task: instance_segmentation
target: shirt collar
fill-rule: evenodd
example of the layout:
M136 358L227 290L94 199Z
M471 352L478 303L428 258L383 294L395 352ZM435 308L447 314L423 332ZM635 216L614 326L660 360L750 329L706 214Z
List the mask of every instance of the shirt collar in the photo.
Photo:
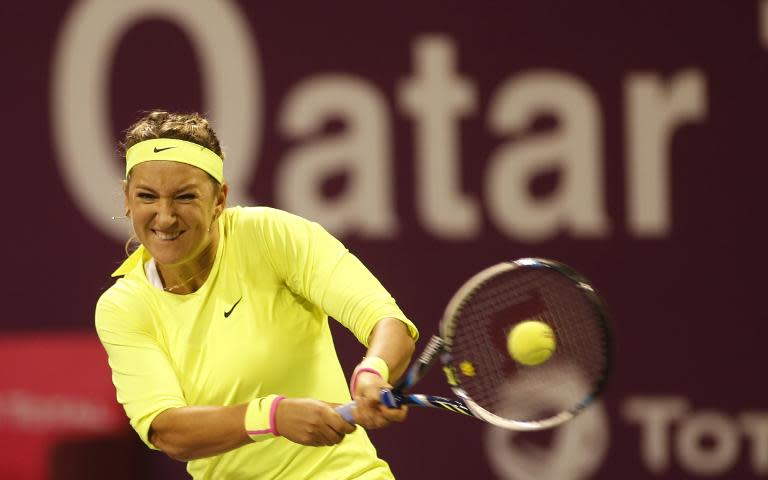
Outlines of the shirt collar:
M138 265L143 265L144 256L150 256L143 246L144 245L140 245L111 275L113 277L125 276L131 271Z

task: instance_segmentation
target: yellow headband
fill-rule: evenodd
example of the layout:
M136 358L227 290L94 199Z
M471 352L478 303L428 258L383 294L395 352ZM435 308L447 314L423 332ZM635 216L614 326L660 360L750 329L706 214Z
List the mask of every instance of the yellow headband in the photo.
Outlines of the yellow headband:
M220 183L223 181L223 159L211 150L195 143L176 139L161 138L142 141L129 148L126 152L126 178L133 167L143 162L159 160L180 162L200 168L209 174Z

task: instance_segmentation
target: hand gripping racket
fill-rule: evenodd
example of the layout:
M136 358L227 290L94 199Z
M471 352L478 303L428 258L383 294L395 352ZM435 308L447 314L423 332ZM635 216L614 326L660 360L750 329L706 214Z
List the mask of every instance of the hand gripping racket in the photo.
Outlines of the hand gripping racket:
M400 383L392 390L382 390L380 402L391 408L407 405L438 408L475 417L499 427L515 430L538 430L554 427L572 418L590 404L602 391L610 371L612 356L612 338L604 303L585 279L569 267L559 262L535 258L525 258L495 265L476 274L457 291L447 306L439 327L440 335L431 338L420 357L413 363ZM523 365L512 358L507 348L507 336L516 325L528 319L545 323L553 330L557 346L548 361L534 366ZM438 357L455 398L407 393L424 375ZM336 409L348 422L354 423L352 412L354 401Z

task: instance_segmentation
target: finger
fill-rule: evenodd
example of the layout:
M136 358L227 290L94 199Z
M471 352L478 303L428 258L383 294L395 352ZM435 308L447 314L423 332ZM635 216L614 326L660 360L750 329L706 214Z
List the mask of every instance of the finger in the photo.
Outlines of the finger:
M330 446L337 444L343 439L343 435L338 432L333 428L329 425L325 425L317 432L321 445Z
M333 437L330 439L334 441L334 444L340 442L347 433L350 433L355 430L355 426L349 423L333 408L327 408L323 414L323 420L326 427L334 433ZM355 408L353 408L353 417L354 413Z
M360 398L356 401L356 405L354 409L354 416L356 423L366 428L370 428L372 417L375 413L375 408L376 402L372 402L370 398Z
M330 446L335 445L339 443L344 439L344 435L337 432L333 429L329 427L326 431L326 439L327 441L325 445Z
M356 425L352 424L348 422L336 412L334 411L335 415L329 419L329 426L340 435L345 435L351 433L356 429ZM354 417L354 410L353 415Z
M378 429L383 428L389 426L391 422L387 419L381 415L378 415L374 417L372 429Z
M368 412L368 418L369 428L376 429L386 427L390 423L386 416L383 414L383 410L381 405L377 402Z
M384 414L381 405L377 403L375 407L367 410L361 415L363 423L360 424L368 429L379 429L387 426L390 422Z
M363 428L370 429L372 425L372 413L370 408L365 405L361 403L361 404L356 406L354 410L354 416L356 424L362 426Z
M394 409L382 406L380 409L381 414L387 421L392 422L397 422L399 423L405 421L408 411L408 406L401 406L400 408Z

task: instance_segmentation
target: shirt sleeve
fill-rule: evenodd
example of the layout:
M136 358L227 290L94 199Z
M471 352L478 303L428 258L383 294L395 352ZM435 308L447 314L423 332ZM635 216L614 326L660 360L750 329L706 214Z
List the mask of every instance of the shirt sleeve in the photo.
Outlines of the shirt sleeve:
M153 449L158 450L150 441L149 432L152 422L157 415L168 408L183 407L187 405L176 375L167 356L153 336L142 324L139 318L143 309L129 311L118 307L102 296L96 307L96 329L101 342L107 353L118 400L123 406L132 426L146 445Z
M262 239L268 247L268 254L273 267L293 292L306 298L348 328L364 346L368 346L368 339L376 323L383 318L396 318L405 323L412 338L418 339L418 330L400 309L391 295L357 257L348 251L343 244L331 235L318 224L288 213L275 210L272 218L263 224L261 231Z

